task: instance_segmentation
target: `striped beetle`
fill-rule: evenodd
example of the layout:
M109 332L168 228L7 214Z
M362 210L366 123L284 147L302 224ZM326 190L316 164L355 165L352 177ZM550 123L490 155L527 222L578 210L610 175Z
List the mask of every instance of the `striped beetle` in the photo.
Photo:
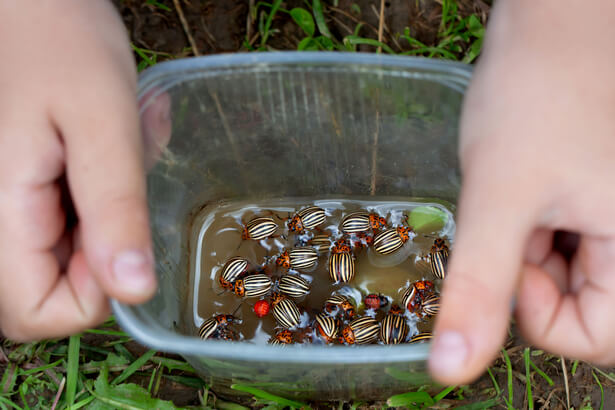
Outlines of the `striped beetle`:
M276 345L283 345L292 344L292 332L289 330L283 330L277 333L269 340L269 344Z
M351 247L346 243L344 239L337 241L331 252L328 262L328 268L331 279L336 283L342 282L346 283L351 281L355 275L355 263L353 254L351 252Z
M433 336L431 332L422 332L417 334L410 339L409 343L419 343L424 342L430 340Z
M345 233L363 233L367 231L371 228L372 230L377 231L387 226L387 220L376 213L370 213L363 211L358 211L347 215L342 220L340 224L340 229Z
M316 325L316 329L318 333L327 343L333 343L336 339L339 327L339 320L328 316L322 313L318 313L315 318Z
M249 240L249 239L257 241L267 238L273 235L277 229L277 225L272 218L268 217L258 217L249 221L244 227L242 233L242 239L245 240Z
M326 300L324 304L324 308L328 315L332 316L336 316L340 308L341 308L344 313L344 317L348 320L354 319L355 313L355 309L353 305L347 297L342 295L337 294L333 295Z
M199 337L202 339L207 339L213 336L217 330L227 326L230 323L236 322L238 320L233 315L225 314L221 314L212 317L204 321L201 325L199 329Z
M385 318L382 322L380 329L380 339L386 344L398 344L404 342L409 332L409 328L403 315L402 309L397 305L393 305Z
M272 296L273 315L280 327L287 329L292 328L298 325L300 321L300 312L295 302L276 292Z
M351 213L345 216L340 223L340 230L346 234L353 233L367 232L370 228L370 215L366 212L360 211Z
M446 275L446 267L448 259L449 253L449 249L444 240L440 238L436 238L429 254L430 267L432 272L436 278L444 279Z
M226 289L233 289L233 283L241 276L247 272L249 262L247 259L239 257L233 257L228 260L223 267L219 278L219 282L222 287Z
M272 286L272 282L268 275L262 274L252 274L240 279L236 280L234 286L234 292L237 296L249 298L262 296L268 293Z
M288 223L288 227L289 231L301 234L308 229L312 229L325 222L326 216L324 209L316 206L310 206L301 210L296 214L292 218Z
M328 251L331 244L331 240L330 235L326 234L317 234L312 238L308 241L308 245L312 247L320 254Z
M403 306L411 312L415 312L421 306L423 302L426 298L434 293L434 287L433 282L426 280L421 280L414 283L406 289L402 296L402 302Z
M377 340L379 332L379 325L376 320L368 316L364 316L353 320L348 325L343 328L342 333L341 342L345 342L347 344L366 344L371 343Z
M290 251L286 250L277 258L276 263L279 266L289 269L301 270L313 268L316 264L318 259L318 254L314 248L307 247L292 248Z
M281 277L278 283L278 290L287 296L295 298L299 298L307 295L310 291L310 285L305 279L300 276L296 275L290 275L288 274Z
M437 315L439 311L440 307L440 296L434 294L427 297L422 301L421 306L421 310L422 314L426 316L430 316Z
M374 237L373 242L374 250L378 253L384 255L390 254L398 250L410 239L411 229L404 226L400 226L396 228L390 228L379 233Z

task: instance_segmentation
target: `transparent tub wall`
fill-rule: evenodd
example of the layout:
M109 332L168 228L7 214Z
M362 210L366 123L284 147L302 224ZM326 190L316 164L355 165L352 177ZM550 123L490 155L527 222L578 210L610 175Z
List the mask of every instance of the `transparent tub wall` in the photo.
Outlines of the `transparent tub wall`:
M189 242L193 218L204 205L227 200L290 197L320 198L346 196L371 196L395 199L414 197L437 198L454 203L459 189L456 136L462 94L469 77L423 67L386 66L304 62L267 65L217 67L183 73L183 80L170 84L163 81L151 87L149 99L166 90L171 98L172 138L148 177L148 191L160 289L153 301L130 311L164 338L192 334L190 297L193 284L194 250ZM233 359L241 344L227 343L228 352L208 357L206 347L220 344L207 340L199 352L179 349L204 378L222 393L230 383L258 384L262 389L288 397L313 398L370 398L385 397L426 381L425 368L426 346L404 346L408 349L418 349L417 360L396 362L392 350L377 345L357 351L356 362L338 359L339 349L330 349L330 363L287 362L277 363L277 348L261 347L252 359ZM167 350L178 351L171 343ZM380 363L372 355L383 358Z

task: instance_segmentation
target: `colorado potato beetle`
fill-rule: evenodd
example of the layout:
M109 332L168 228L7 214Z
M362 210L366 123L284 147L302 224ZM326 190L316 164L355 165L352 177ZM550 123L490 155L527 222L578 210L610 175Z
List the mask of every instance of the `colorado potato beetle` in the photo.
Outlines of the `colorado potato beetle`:
M308 241L308 245L315 249L319 254L323 253L329 250L331 244L331 240L330 235L326 234L318 234Z
M339 326L339 321L322 313L320 313L315 316L316 329L318 333L327 343L331 343L335 341L338 332Z
M213 336L218 339L228 341L235 341L239 340L239 334L234 330L228 327L220 327L222 328L218 328L217 333Z
M434 293L434 287L433 282L426 280L422 280L413 283L412 285L407 288L402 296L402 303L405 308L412 312L419 308L423 302L423 300Z
M381 324L380 331L380 339L386 344L397 344L402 343L405 341L409 331L409 328L403 315L389 312L389 313L384 319ZM400 308L398 312L402 312Z
M355 277L355 265L354 256L352 255L350 246L344 241L340 240L334 246L329 257L328 264L328 269L331 279L336 283L342 282L345 283L349 282Z
M288 223L288 227L289 231L294 232L301 234L308 229L312 229L325 222L326 216L324 209L316 206L310 206L301 210L295 215L292 218Z
M377 310L384 307L388 304L388 299L385 297L381 295L375 294L370 294L364 297L364 304L366 308L371 309Z
M318 254L314 248L307 247L292 248L290 251L286 250L276 259L276 264L287 269L301 270L310 269L316 265L318 258Z
M419 343L424 342L430 340L433 336L431 332L422 332L417 334L410 339L409 343Z
M201 325L199 329L199 337L202 339L207 339L214 335L214 334L219 328L226 327L230 323L237 321L237 320L233 315L225 314L221 314L212 317L204 321Z
M354 319L355 314L355 309L353 305L347 297L342 295L337 294L331 296L325 301L324 306L325 311L331 316L336 316L340 308L344 313L344 317L348 320Z
M275 345L283 345L292 344L292 332L289 330L283 330L275 334L269 341L270 344Z
M370 213L369 216L369 223L372 230L377 231L386 227L387 226L387 222L385 218L375 213Z
M300 276L296 275L290 275L288 274L281 277L278 283L278 287L279 291L287 296L295 298L299 298L307 295L310 291L310 285L305 279Z
M273 285L271 279L266 274L252 274L240 279L236 280L234 286L234 293L238 296L247 298L256 297L260 297L268 293Z
M247 259L239 257L233 257L228 260L223 267L220 274L219 282L222 287L226 289L233 289L233 283L241 276L247 272L248 267L249 263Z
M245 240L249 240L249 239L257 241L270 237L274 234L278 227L273 218L267 217L258 217L249 221L244 227L242 233L242 239Z
M437 238L431 248L429 255L430 267L432 272L436 278L444 279L446 275L446 267L448 259L449 253L449 249L443 239Z
M355 319L342 329L342 334L341 341L347 344L366 344L371 343L377 340L380 328L378 322L374 319L368 316Z
M388 255L400 249L410 238L411 229L404 226L400 226L396 228L390 228L379 233L373 238L373 247L376 252L383 255Z
M421 306L421 310L422 314L426 316L430 316L437 315L439 311L440 307L440 297L434 294L427 297L422 301Z
M366 232L370 229L370 215L366 212L360 212L351 213L345 216L340 223L340 230L346 234Z
M273 315L279 326L286 329L292 328L298 325L300 321L300 312L295 302L276 292L272 297Z

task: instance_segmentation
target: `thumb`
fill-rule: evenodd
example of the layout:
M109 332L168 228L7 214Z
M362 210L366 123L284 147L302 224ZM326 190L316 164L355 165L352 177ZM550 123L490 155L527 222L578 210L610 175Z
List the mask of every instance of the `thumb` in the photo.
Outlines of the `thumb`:
M472 166L469 174L464 172L464 181L459 201L458 230L442 292L441 309L436 321L429 361L429 369L435 379L444 384L461 384L470 382L481 374L496 355L505 337L511 313L511 301L520 276L519 271L525 248L525 242L531 231L531 201L525 197L524 204L519 204L523 185L515 178L508 183L492 174L486 174L476 166Z

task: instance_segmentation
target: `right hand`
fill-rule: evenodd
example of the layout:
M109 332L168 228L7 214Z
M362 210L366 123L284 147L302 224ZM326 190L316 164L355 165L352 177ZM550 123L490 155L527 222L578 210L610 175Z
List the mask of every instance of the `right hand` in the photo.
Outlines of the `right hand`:
M496 355L506 336L513 296L517 293L516 322L530 344L553 353L601 364L615 363L615 233L615 78L613 74L615 51L611 40L614 34L615 4L609 1L584 2L547 0L539 2L499 0L492 13L485 48L464 103L460 149L463 177L458 216L458 231L444 287L429 364L434 378L444 384L468 383L480 375ZM575 231L580 237L578 249L570 264L551 246L555 230ZM583 22L580 26L571 24L580 14Z

